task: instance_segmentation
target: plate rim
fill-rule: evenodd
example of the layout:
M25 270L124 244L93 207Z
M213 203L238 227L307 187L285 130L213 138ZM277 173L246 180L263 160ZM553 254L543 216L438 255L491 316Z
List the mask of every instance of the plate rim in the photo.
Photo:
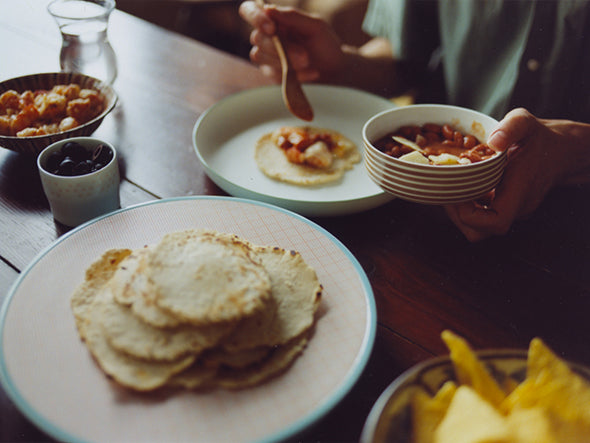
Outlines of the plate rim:
M240 91L225 97L209 107L199 116L194 125L191 134L191 143L199 161L205 170L206 174L212 181L226 192L231 193L224 188L223 183L227 183L232 187L249 196L235 196L239 198L254 199L293 211L290 207L299 207L298 213L307 216L314 216L316 211L321 210L320 216L327 215L347 215L364 211L386 204L395 197L378 188L374 194L356 198L345 198L334 200L300 200L271 195L247 188L233 182L211 167L198 148L196 142L197 132L199 128L212 112L231 101L247 95L256 95L275 90L277 97L282 97L280 85L268 85ZM359 89L341 86L320 84L306 84L302 86L309 93L315 90L321 90L344 91L365 96L369 96L388 104L392 109L397 107L393 102L381 96ZM365 202L367 205L360 205L354 210L342 209L359 202ZM325 205L331 205L336 209L332 211L326 211ZM359 145L359 149L362 155L363 147ZM310 125L311 123L305 122L301 125ZM385 111L376 111L380 113Z
M0 344L4 342L5 324L10 307L19 287L43 257L70 238L88 227L118 214L149 206L184 201L218 200L262 206L283 213L305 223L322 234L340 250L352 264L356 271L364 291L364 298L367 305L366 320L363 339L353 363L333 393L323 402L303 416L276 433L261 438L256 442L278 442L302 433L324 417L341 402L357 383L367 365L374 348L377 328L377 316L376 303L371 284L366 273L357 259L343 243L323 227L303 216L287 209L264 202L239 197L202 195L175 197L153 200L129 206L90 220L66 233L41 250L21 272L9 289L0 308ZM40 412L24 398L9 373L3 346L0 346L0 385L8 397L16 407L32 424L43 432L61 441L81 442L86 441L74 435L42 416Z

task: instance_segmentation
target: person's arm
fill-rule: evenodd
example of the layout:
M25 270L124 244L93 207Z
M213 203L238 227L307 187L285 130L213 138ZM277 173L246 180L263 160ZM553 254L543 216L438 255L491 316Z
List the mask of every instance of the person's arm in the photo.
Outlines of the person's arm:
M385 96L390 96L408 90L406 79L416 77L403 75L406 71L404 64L394 61L389 43L385 39L377 38L358 48L344 45L326 21L293 8L268 5L262 9L253 1L245 1L240 6L239 12L242 18L254 28L250 36L251 50L250 59L261 67L264 73L279 81L280 77L280 66L275 49L270 37L276 33L280 36L287 53L302 82L313 82L333 84L359 88Z
M494 197L488 205L482 206L475 203L466 203L446 207L447 214L469 241L478 241L491 236L505 234L515 221L532 213L541 203L550 189L558 186L590 182L590 124L561 120L543 120L537 118L524 109L516 109L508 113L489 137L488 144L499 151L509 149L508 163L502 179L495 192Z

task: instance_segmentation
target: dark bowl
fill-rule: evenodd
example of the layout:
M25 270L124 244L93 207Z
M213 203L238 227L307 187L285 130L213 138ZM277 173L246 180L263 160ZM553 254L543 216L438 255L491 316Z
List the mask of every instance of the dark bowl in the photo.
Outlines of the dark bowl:
M118 98L112 87L97 79L83 74L58 72L60 73L43 73L28 75L7 80L0 83L0 94L12 89L18 92L23 92L27 90L51 89L54 85L75 83L81 87L99 91L105 97L105 107L102 113L93 119L75 128L57 133L37 136L26 137L6 136L0 135L0 147L36 157L44 148L57 141L72 137L89 136L99 127L105 117L116 105Z

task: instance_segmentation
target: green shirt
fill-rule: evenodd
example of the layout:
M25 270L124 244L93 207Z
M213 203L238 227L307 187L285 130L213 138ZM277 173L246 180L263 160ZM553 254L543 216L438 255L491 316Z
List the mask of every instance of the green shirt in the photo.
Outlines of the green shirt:
M426 63L433 70L439 64L442 69L446 102L478 110L499 119L512 108L522 106L541 118L567 118L590 123L590 0L442 0L438 2L430 0L371 0L362 28L371 35L385 37L390 41L396 58Z

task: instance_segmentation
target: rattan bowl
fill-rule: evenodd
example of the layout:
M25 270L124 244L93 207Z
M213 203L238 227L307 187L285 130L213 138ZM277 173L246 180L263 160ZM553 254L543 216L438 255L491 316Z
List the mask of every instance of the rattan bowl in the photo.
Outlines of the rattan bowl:
M33 74L10 79L0 83L0 94L12 89L18 92L29 90L50 89L56 85L74 83L78 84L83 88L97 89L105 98L105 108L101 114L84 124L72 129L53 134L28 137L4 136L0 134L0 147L24 154L36 157L44 148L57 141L68 138L91 135L100 125L107 114L111 112L117 103L118 97L112 87L97 79L83 74L58 72L60 73L45 73Z

